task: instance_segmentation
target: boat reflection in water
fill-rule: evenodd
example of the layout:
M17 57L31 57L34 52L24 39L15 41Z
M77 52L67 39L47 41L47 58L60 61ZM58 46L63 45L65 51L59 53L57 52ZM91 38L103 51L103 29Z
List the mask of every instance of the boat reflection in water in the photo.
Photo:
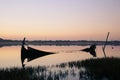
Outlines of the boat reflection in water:
M28 62L37 58L49 55L54 54L56 54L52 52L48 52L35 49L28 46L27 47L26 49L25 46L25 37L23 41L22 40L21 54L21 60L22 66L23 68L25 66L24 62L26 58ZM96 45L94 44L89 47L91 48L87 48L80 50L83 51L88 52L94 57L96 57L96 51L95 53ZM80 51L79 49L78 51Z
M25 65L24 62L26 58L28 62L32 60L36 59L40 57L52 54L53 54L55 53L43 51L32 48L27 46L27 50L25 47L25 37L22 43L21 52L21 59L22 67L26 66Z
M96 53L95 48L96 50L96 46L97 45L93 44L89 47L91 48L86 48L81 50L81 51L88 52L94 57L96 57Z

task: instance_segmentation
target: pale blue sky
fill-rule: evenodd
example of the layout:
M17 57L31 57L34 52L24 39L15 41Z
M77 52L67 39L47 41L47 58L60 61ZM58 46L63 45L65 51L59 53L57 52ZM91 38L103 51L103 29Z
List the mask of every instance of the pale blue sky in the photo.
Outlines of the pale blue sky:
M63 39L78 40L84 39L91 40L104 40L106 34L109 30L111 32L111 36L110 39L113 40L120 40L119 32L120 28L120 0L0 0L0 36L4 38L20 39L24 37L24 36L28 38L29 39L50 39L54 40L59 39L65 40Z

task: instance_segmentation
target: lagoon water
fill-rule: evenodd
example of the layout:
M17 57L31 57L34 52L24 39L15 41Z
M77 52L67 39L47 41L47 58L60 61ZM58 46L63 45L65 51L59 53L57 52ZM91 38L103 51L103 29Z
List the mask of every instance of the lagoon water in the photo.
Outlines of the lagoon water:
M26 62L26 66L46 66L53 65L66 62L74 61L83 60L91 58L96 58L94 57L88 53L80 51L80 50L88 47L90 46L37 46L29 45L32 47L40 50L52 52L55 52L56 54L46 56L42 57L36 59L31 61L32 62L27 62L26 60L25 64ZM21 50L21 46L4 46L6 47L1 47L0 50L0 68L4 68L17 67L22 67L21 64L21 52L20 54ZM110 57L119 57L120 59L120 46L106 46L106 55ZM97 46L96 50L97 56L98 57L104 57L103 51L102 50L102 46Z
M34 80L38 79L43 80L98 80L93 78L95 78L94 74L93 76L89 75L89 71L88 74L86 71L88 70L84 67L79 67L80 63L76 63L83 60L92 58L96 58L89 54L90 53L79 51L85 48L87 48L90 46L37 46L29 45L32 47L40 50L52 52L54 52L57 54L54 54L38 58L29 62L25 61L26 66L24 66L29 68L29 66L34 68L33 71L27 74L30 76L30 80ZM18 67L22 68L21 59L21 46L9 46L5 47L1 47L0 50L0 69L7 68L11 68ZM109 57L116 57L120 58L120 46L107 46L105 51L108 58ZM102 50L102 46L97 46L96 50L97 56L97 58L101 58L104 57L103 51ZM102 75L99 80L109 80L109 77ZM75 66L74 64L77 64L78 65ZM37 68L36 70L34 67L37 67ZM39 66L38 68L37 66Z

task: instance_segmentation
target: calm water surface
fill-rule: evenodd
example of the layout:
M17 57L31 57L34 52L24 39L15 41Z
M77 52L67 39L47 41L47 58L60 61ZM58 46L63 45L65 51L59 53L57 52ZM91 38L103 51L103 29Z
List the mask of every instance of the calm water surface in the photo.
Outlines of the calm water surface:
M61 63L66 62L72 61L83 60L91 58L95 58L93 56L88 53L80 51L80 50L88 47L90 46L30 46L37 49L46 51L55 52L56 54L46 56L38 58L30 62L26 62L26 66L38 66L38 65L42 66L47 65L47 66L49 65L53 65ZM20 58L21 54L20 52L21 50L21 46L9 46L5 47L1 47L0 50L0 68L18 67L21 67L21 56ZM106 55L110 57L112 56L115 57L120 57L120 46L107 46L106 49ZM97 56L98 57L104 57L102 50L102 46L97 46L96 50ZM114 49L111 48L114 47Z

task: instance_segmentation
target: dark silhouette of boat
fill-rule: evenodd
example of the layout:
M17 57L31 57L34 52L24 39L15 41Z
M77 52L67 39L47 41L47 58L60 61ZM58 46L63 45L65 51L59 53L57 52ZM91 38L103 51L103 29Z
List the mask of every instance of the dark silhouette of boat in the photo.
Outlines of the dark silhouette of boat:
M95 48L96 50L96 45L94 44L89 47L91 48L86 48L81 50L81 51L88 52L94 57L96 57L96 53Z
M21 54L21 59L22 67L26 66L25 65L24 62L26 58L28 62L30 61L38 58L41 57L52 54L53 54L55 53L43 51L35 49L31 47L28 47L28 45L26 50L25 46L25 37L23 41L22 41Z
M27 49L25 46L25 37L22 42L21 49L21 59L22 67L24 68L25 65L24 62L26 58L28 62L38 58L41 57L53 54L56 54L52 52L48 52L40 50L35 49L31 47L27 46ZM96 51L95 53L96 45L94 44L89 47L91 48L86 48L80 51L90 52L91 55L95 57L96 57Z

